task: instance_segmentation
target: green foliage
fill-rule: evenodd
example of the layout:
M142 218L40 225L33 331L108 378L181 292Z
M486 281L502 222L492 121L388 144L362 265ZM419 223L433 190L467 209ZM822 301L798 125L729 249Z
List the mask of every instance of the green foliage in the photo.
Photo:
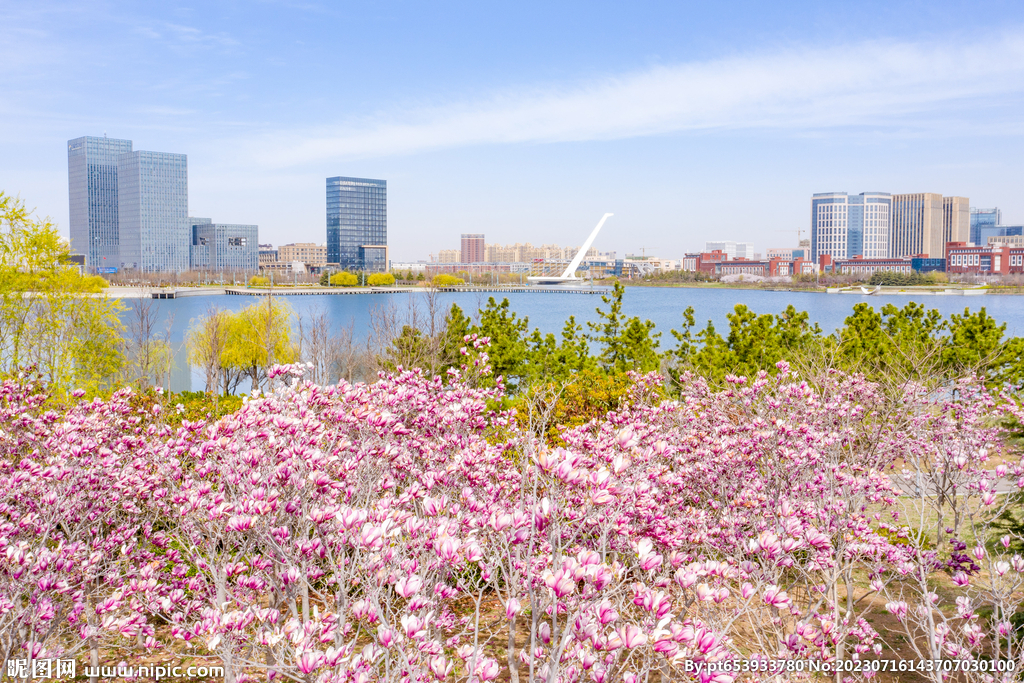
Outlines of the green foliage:
M330 276L329 283L332 286L337 286L350 287L358 285L359 279L356 274L348 272L340 272Z
M547 423L545 436L551 446L565 446L559 435L560 427L571 428L587 424L592 420L604 418L609 412L621 409L628 396L633 383L626 373L607 373L595 367L587 367L566 380L553 380L539 382L515 399L512 406L516 420L522 428L530 428L531 403L541 399L552 389L562 389L556 398Z
M373 273L367 277L366 281L369 286L389 286L394 285L396 281L395 276L389 273Z
M319 284L321 287L325 287L329 286L330 271L325 270L321 272L319 279Z
M222 386L226 395L234 390L242 377L249 377L254 388L260 387L270 367L276 364L286 364L298 361L298 345L291 340L291 324L293 313L289 305L277 299L268 296L265 301L251 305L235 313L225 311L213 310L198 320L192 320L186 335L186 345L190 364L203 368L206 374L208 390L215 392Z
M191 321L185 336L185 343L189 366L201 368L205 372L207 390L216 394L223 388L223 394L231 393L233 381L238 373L233 373L226 367L225 356L229 332L233 323L234 314L212 307L202 318Z
M654 323L648 320L642 321L636 317L627 318L622 311L624 288L621 282L615 281L611 296L602 295L602 301L608 306L608 310L596 309L601 321L588 324L593 334L588 336L589 340L600 343L604 348L597 360L605 370L611 372L623 372L629 370L645 372L657 370L659 365L659 357L657 353L659 333L654 333Z
M416 280L421 282L425 280L425 273L421 272L417 274L416 279Z
M597 361L590 355L586 337L582 333L582 326L577 324L574 316L570 316L561 333L561 342L552 334L541 335L539 330L535 329L528 339L527 363L524 374L525 384L530 385L547 382L565 382L578 373L586 371L594 373L597 369Z
M869 279L869 285L900 286L931 285L947 281L945 274L936 272L923 273L916 271L908 273L875 271Z
M232 315L228 321L228 329L223 361L225 367L241 371L251 379L253 388L260 386L268 369L275 364L288 364L298 360L298 347L290 340L293 312L288 304L268 296L266 301L251 305Z
M776 364L784 360L790 361L813 346L821 334L820 326L809 324L807 312L799 312L791 305L780 315L765 314L759 315L739 303L727 317L729 321L729 335L725 338L720 337L710 320L704 330L695 335L691 332L695 322L692 306L684 311L684 327L682 331L671 330L678 343L677 348L669 352L671 365L670 373L676 381L684 370L690 369L718 384L722 383L727 375L754 377L761 369L773 375L777 371Z
M271 283L270 278L263 276L252 276L248 282L248 286L253 287L269 287Z
M465 283L464 279L447 274L440 273L433 276L432 283L434 286L443 287L461 285Z
M101 278L81 275L77 267L69 264L70 246L58 233L55 225L47 219L35 219L20 200L0 192L0 372L12 374L33 365L52 393L59 395L74 388L82 388L93 394L110 388L117 378L124 361L121 338L122 326L117 316L122 307L118 300L82 295L101 291L105 283Z
M491 296L486 307L480 310L480 323L471 328L470 332L490 338L491 342L487 350L494 378L503 377L510 391L515 391L526 374L527 350L526 335L529 329L527 318L519 319L516 313L510 310L508 298L499 303Z

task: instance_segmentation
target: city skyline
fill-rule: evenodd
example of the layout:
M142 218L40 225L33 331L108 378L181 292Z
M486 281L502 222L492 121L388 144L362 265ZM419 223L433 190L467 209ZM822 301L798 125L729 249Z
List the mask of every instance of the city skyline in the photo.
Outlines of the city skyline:
M682 254L710 240L754 241L759 250L796 244L790 231L806 227L806 196L821 191L883 187L894 193L930 192L970 197L976 207L1000 206L1007 224L1024 222L1024 199L1018 191L1024 135L1014 108L1024 92L1024 7L1012 2L945 2L923 5L911 2L701 6L654 2L625 15L610 3L525 4L510 17L498 7L451 7L428 11L414 4L336 8L326 4L237 6L225 3L136 6L117 2L41 3L6 8L0 31L1 83L9 95L0 109L0 188L19 195L70 234L62 143L87 130L187 154L192 182L191 211L260 225L264 242L319 240L324 219L322 179L338 173L389 180L389 240L394 260L423 260L437 242L479 231L504 241L573 243L603 211L615 211L617 220L598 240L601 250ZM821 30L855 8L875 18L851 34ZM362 29L339 46L333 34L355 21Z

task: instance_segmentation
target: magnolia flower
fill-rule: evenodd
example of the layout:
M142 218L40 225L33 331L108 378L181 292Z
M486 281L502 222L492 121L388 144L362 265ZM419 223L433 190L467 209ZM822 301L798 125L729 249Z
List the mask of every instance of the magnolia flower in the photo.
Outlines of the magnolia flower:
M396 582L395 586L396 592L404 598L409 598L416 594L423 586L423 580L416 575L411 575Z
M647 643L647 636L643 633L639 627L632 624L629 624L615 631L621 641L622 645L628 649L633 649Z
M763 595L764 601L766 604L778 607L785 607L789 602L789 597L786 591L782 590L777 586L773 585L769 585L766 589Z

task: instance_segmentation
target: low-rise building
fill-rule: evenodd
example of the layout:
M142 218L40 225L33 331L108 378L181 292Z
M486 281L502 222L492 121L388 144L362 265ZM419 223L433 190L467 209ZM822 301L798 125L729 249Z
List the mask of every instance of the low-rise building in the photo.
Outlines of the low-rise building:
M914 269L910 257L890 258L866 258L862 256L856 256L850 259L836 259L832 271L838 274L850 274L864 276L869 276L876 272L892 272L909 274ZM926 254L923 258L928 258Z
M278 251L274 248L272 244L260 244L258 247L258 262L261 268L267 264L276 263L278 260Z
M392 262L390 265L390 271L396 273L403 273L410 272L414 274L425 273L429 264L422 262Z
M961 274L998 275L1024 272L1024 247L1015 247L999 244L987 244L983 246L975 246L965 242L949 242L946 246L946 269L948 273Z
M300 262L311 268L323 268L327 263L327 243L322 244L310 243L292 243L279 246L277 260L281 262Z

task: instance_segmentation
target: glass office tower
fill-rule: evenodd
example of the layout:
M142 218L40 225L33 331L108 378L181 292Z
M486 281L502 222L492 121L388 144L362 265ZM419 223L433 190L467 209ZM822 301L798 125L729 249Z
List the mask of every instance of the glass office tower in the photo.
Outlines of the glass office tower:
M256 271L258 267L258 225L213 223L211 219L190 217L188 221L191 233L191 266L193 270L234 271Z
M984 228L991 228L1001 224L1001 211L997 208L988 209L974 208L970 208L970 232L969 241L976 245L982 245L986 244L986 240L982 237L981 230Z
M109 272L120 265L119 246L118 197L118 157L132 151L132 141L100 137L85 136L68 141L69 197L69 223L72 251L86 255L86 267L91 272Z
M191 227L188 222L187 156L183 154L141 151L133 151L119 156L117 172L121 263L123 269L135 269L145 272L186 272L190 266Z
M385 180L344 177L334 177L326 179L327 201L327 260L329 264L338 264L343 270L362 270L377 272L386 271L388 267L387 248L387 192Z

